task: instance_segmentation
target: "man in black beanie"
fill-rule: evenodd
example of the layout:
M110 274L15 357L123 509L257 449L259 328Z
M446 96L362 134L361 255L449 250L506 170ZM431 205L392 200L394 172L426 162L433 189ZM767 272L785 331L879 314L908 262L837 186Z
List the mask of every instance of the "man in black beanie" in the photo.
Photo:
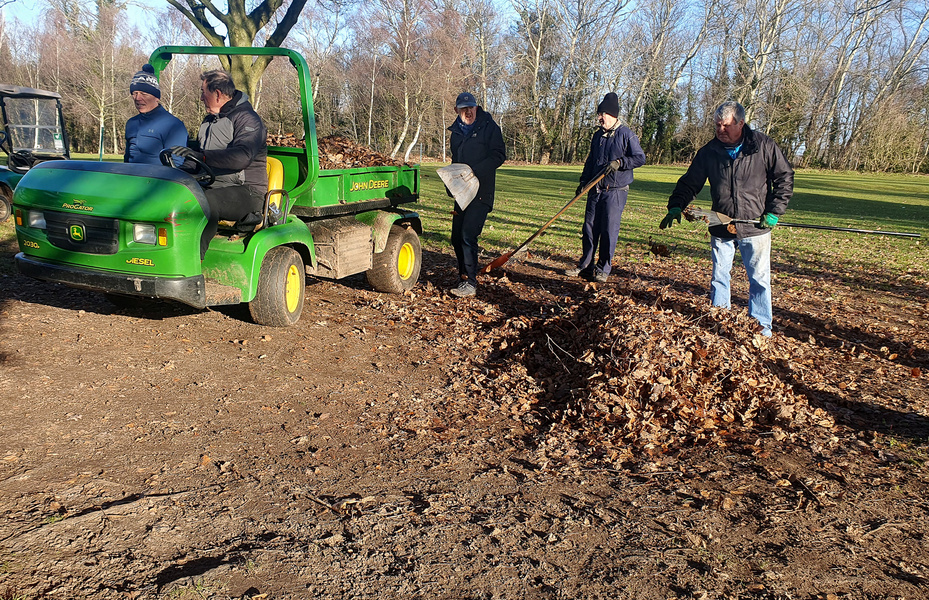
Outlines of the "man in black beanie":
M609 92L597 107L597 119L600 127L593 135L589 152L575 195L580 194L583 188L603 172L605 176L588 192L584 224L582 228L582 255L576 267L564 272L569 276L580 276L600 282L607 281L611 268L623 211L627 200L629 185L633 180L633 169L645 164L646 157L635 134L618 120L619 108L617 94Z
M160 103L161 92L158 80L151 65L147 64L134 75L130 83L130 92L139 114L129 119L125 127L125 135L126 143L123 162L134 163L160 164L159 154L163 149L187 144L188 133L183 123L176 117L170 114Z

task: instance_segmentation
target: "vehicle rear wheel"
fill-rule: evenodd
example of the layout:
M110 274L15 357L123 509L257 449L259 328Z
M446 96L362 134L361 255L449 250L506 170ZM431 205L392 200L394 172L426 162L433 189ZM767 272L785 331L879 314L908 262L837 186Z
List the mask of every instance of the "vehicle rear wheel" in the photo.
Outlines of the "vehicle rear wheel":
M402 293L413 288L419 278L422 262L421 244L417 233L411 228L393 225L390 232L385 248L382 252L374 255L372 268L365 273L369 284L377 291L388 293Z
M270 250L265 257L260 269L257 293L255 297L249 304L249 311L255 322L261 325L283 327L295 324L299 319L303 309L305 289L305 276L304 263L299 253L292 248L281 246Z

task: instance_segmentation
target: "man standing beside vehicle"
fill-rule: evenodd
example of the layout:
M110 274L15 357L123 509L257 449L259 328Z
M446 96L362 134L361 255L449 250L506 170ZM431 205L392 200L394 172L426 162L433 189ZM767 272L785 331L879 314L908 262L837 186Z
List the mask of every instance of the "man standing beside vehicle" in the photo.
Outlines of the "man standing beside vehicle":
M763 335L770 337L773 319L770 269L771 231L785 211L793 192L793 168L781 150L771 138L749 127L745 122L744 108L738 102L726 101L714 112L716 137L699 150L687 171L679 180L668 201L668 213L659 225L662 230L673 225L673 221L680 222L682 212L709 180L713 210L735 219L757 220L757 222L710 226L711 252L713 269L710 294L712 306L729 307L731 270L736 248L740 253L749 281L749 314L759 322Z
M152 65L146 64L133 77L129 87L131 96L139 114L129 119L125 126L125 143L124 162L161 165L159 155L164 149L187 144L188 132L182 121L167 111L160 103L161 90Z
M183 146L172 147L172 154L201 161L212 170L216 180L204 192L210 208L209 220L201 239L201 259L205 253L210 241L217 231L219 221L228 220L245 227L259 224L264 204L264 197L268 189L266 127L244 93L236 89L230 74L223 70L212 70L201 74L201 99L207 112L198 132L199 151Z
M473 95L467 92L463 92L457 96L455 109L458 117L448 129L451 133L450 140L452 163L464 163L470 167L479 182L479 188L473 200L463 210L456 205L452 220L451 241L457 257L460 284L449 292L458 297L472 296L476 294L479 250L478 237L494 204L496 170L506 161L506 149L501 129L494 121L491 115L478 106Z
M623 211L627 200L629 186L633 180L633 169L645 165L646 157L635 134L618 119L619 107L617 94L609 92L597 107L597 119L600 126L592 137L590 148L575 196L579 195L584 187L601 173L605 173L604 177L588 192L584 223L582 227L582 256L575 268L567 270L565 274L572 277L580 275L598 282L606 282L611 271Z

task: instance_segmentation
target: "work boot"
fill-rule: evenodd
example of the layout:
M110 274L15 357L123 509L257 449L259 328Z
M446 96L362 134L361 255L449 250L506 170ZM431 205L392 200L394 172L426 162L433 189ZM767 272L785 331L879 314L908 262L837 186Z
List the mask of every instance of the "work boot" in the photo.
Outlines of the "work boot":
M457 297L461 297L474 296L476 293L476 286L468 281L462 281L457 287L450 290L451 294Z

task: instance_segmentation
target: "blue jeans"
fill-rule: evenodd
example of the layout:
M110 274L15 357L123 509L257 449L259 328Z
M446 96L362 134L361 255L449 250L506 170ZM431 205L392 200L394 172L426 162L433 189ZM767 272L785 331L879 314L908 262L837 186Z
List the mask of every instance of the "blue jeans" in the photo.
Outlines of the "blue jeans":
M771 233L739 239L728 239L711 236L712 262L713 267L711 287L711 302L713 306L729 308L731 299L730 284L732 265L736 249L740 252L749 282L749 314L762 325L764 335L770 335L773 317L772 305L770 260L771 246Z

